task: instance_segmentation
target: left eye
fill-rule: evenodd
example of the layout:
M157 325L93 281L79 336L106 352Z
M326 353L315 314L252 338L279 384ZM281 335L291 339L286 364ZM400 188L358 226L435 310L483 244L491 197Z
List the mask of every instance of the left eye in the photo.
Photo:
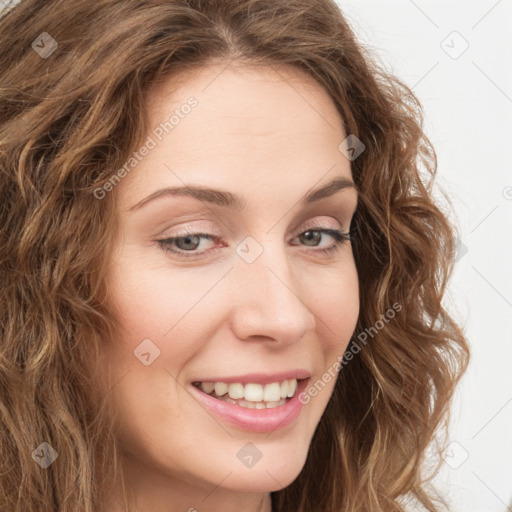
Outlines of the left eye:
M160 247L165 251L183 257L199 257L209 250L195 252L200 244L201 239L205 239L213 241L218 240L217 236L203 233L190 233L184 236L165 238L167 239L157 240ZM306 246L314 247L318 246L323 236L327 235L334 239L334 244L322 249L316 250L314 252L327 253L340 249L340 244L351 241L350 233L344 233L335 229L320 228L314 227L302 232L295 237L304 242Z

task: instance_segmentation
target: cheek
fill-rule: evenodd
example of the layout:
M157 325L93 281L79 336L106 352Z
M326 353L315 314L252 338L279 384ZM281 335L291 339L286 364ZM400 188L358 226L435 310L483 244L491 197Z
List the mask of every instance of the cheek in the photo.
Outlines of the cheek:
M313 305L314 309L312 309L317 320L317 328L326 359L330 361L337 356L343 354L356 327L360 306L358 276L354 261L351 259L343 265L340 270L313 276L308 281L308 289L311 290L308 297L308 303Z
M151 267L139 260L139 265L123 265L130 270L122 272L120 265L110 278L111 310L122 327L121 335L125 344L129 344L132 351L142 340L149 338L162 349L173 352L174 357L183 352L189 352L193 345L193 340L198 338L201 322L189 322L187 317L196 315L199 310L197 306L201 299L211 285L196 272L195 274L186 270L169 275L168 269ZM176 336L184 324L187 324L187 336Z
M309 430L314 431L326 407L334 389L340 368L341 361L356 327L360 309L358 275L353 259L339 271L327 276L323 274L311 280L310 288L311 292L308 298L309 303L314 305L313 312L317 321L317 334L316 338L318 343L317 353L321 354L317 366L322 369L311 381L301 397L301 401L309 407L311 412Z
M130 265L127 257L109 277L110 308L120 325L119 337L111 343L105 358L109 379L108 389L112 410L118 420L117 431L125 451L143 460L147 459L149 452L157 459L160 447L154 446L154 439L159 436L163 444L174 446L172 439L182 439L186 417L198 405L183 398L184 393L179 383L183 370L194 355L200 351L206 338L200 334L201 324L196 316L199 312L204 318L204 312L193 306L208 289L205 283L186 272L175 272L170 280L164 269L158 269L144 264Z

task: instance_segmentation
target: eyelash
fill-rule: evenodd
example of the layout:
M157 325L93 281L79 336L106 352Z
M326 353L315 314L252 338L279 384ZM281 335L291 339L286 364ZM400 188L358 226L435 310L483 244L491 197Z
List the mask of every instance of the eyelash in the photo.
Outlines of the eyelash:
M326 248L317 250L313 249L313 251L326 255L338 252L340 250L343 243L352 241L351 232L345 233L339 230L327 228L323 228L320 226L314 225L297 235L297 237L308 232L318 232L332 236L335 241L334 245ZM198 258L208 251L203 251L199 253L191 251L187 251L171 249L173 243L177 240L183 239L189 236L195 236L207 239L213 241L219 238L211 234L190 232L183 235L159 240L157 242L162 250L179 256L185 258Z

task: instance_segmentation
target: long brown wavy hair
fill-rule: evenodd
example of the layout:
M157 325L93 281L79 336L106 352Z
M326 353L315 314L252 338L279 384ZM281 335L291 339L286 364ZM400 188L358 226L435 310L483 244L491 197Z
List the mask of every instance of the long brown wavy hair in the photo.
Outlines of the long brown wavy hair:
M107 303L105 264L117 232L115 192L98 201L93 191L105 184L147 137L146 92L150 82L216 61L291 65L308 73L329 93L339 111L346 133L358 136L366 150L350 164L360 199L351 227L360 288L360 316L348 352L356 352L357 335L377 324L394 303L402 308L341 370L332 396L313 438L305 465L293 484L271 494L273 512L403 512L410 500L432 512L443 504L430 487L431 474L425 474L428 449L446 427L453 390L468 364L469 352L463 333L441 303L455 258L454 227L433 197L433 181L437 167L436 153L423 130L422 108L411 89L387 71L377 58L359 43L334 0L20 0L0 17L0 226L0 510L8 512L92 512L101 508L98 485L102 475L122 475L116 436L105 400L97 400L88 364L118 332ZM45 441L59 454L55 462L43 470L32 454Z

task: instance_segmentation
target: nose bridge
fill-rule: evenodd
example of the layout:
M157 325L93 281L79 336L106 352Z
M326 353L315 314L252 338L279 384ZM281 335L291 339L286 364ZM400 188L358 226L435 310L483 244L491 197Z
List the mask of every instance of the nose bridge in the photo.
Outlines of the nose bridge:
M276 242L276 236L269 235L263 242L257 243L248 239L247 244L241 243L237 251L241 256L233 277L237 283L235 295L233 299L233 327L237 336L242 340L251 336L267 337L282 343L291 343L302 338L306 332L314 327L314 316L307 303L307 299L296 286L296 275L291 267L285 246ZM255 259L251 261L250 252ZM246 249L245 253L240 249Z

